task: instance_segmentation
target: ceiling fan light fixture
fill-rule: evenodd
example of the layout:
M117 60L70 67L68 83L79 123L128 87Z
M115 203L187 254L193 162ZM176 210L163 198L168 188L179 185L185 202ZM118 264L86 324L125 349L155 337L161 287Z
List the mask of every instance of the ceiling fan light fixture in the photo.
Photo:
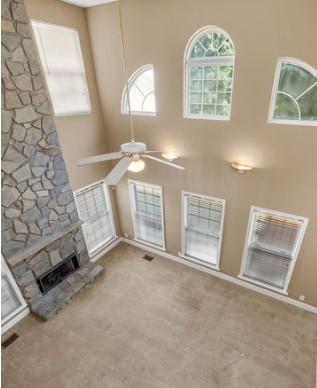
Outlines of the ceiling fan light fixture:
M172 162L180 157L179 156L176 152L166 152L161 154L163 158L168 160Z
M130 164L128 168L129 171L132 172L136 173L141 171L144 170L145 166L145 162L143 160L139 159L137 160L133 160Z

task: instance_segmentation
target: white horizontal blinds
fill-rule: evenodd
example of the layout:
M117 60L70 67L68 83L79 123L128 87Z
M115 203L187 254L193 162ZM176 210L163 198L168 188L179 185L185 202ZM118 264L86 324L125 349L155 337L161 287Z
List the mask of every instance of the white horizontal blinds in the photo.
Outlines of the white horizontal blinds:
M185 204L184 208L185 212L184 218L185 238L185 250L184 255L205 261L211 264L216 265L218 261L220 245L219 245L222 229L222 220L224 208L223 202L219 200L191 194L185 194L184 197Z
M135 237L139 240L152 244L159 247L163 247L164 243L163 238L163 230L162 199L161 197L162 193L160 188L138 184L133 184L134 188L135 204L135 212L134 216L135 222Z
M21 303L18 298L13 288L7 275L2 270L1 275L1 319L2 321L15 311L21 306Z
M110 204L108 203L103 183L99 183L76 193L76 199L78 210L80 217L84 222L83 231L88 250L90 254L103 247L111 240L113 239L115 235L110 208Z
M82 113L90 111L90 104L88 90L81 53L80 43L77 31L67 28L50 24L36 22L32 22L35 37L42 65L45 75L53 106L56 115L76 113Z
M282 289L284 288L291 263L295 258L297 247L303 222L302 220L286 217L255 210L253 216L253 226L250 232L249 241L245 271L244 275L254 279Z

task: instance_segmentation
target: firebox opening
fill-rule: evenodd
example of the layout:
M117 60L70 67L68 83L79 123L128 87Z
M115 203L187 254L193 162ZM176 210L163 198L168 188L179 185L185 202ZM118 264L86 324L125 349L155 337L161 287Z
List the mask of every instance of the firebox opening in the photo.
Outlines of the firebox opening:
M44 294L57 285L61 282L76 270L79 266L78 260L76 255L77 254L73 253L55 266L40 276L37 280L37 282L42 293Z

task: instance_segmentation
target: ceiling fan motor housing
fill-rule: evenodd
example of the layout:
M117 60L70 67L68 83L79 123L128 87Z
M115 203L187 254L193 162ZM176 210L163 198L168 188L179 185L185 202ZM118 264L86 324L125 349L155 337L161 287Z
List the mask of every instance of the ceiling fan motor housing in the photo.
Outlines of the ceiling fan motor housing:
M146 151L146 144L141 142L128 142L130 143L125 143L121 145L121 151L124 153L132 154L135 153L142 153Z

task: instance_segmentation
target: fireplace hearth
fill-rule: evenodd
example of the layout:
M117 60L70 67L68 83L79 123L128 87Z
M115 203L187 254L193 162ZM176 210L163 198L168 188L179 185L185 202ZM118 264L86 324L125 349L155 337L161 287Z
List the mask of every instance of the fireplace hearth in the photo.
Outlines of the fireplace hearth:
M60 283L76 270L79 266L78 260L76 254L74 253L65 259L40 276L37 280L40 290L44 294L56 286Z

